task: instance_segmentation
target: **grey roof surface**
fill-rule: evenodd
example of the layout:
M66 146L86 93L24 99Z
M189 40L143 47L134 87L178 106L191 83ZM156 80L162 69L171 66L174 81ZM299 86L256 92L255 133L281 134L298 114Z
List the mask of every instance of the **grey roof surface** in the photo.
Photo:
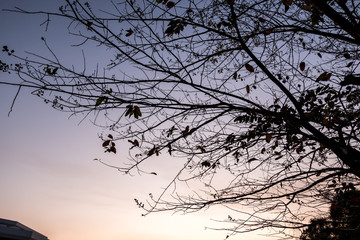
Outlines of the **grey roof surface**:
M22 224L16 221L9 220L0 218L0 240L47 240L49 239L45 236Z

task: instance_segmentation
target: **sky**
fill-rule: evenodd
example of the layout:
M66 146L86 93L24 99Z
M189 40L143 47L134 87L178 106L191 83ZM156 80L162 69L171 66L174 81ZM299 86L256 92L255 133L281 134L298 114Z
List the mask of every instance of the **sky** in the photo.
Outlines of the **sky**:
M56 111L22 88L10 114L12 103L18 88L0 86L0 217L20 222L53 240L96 240L100 239L113 240L117 239L138 240L142 239L173 240L197 239L216 240L225 238L226 232L209 230L205 227L218 226L212 219L224 219L228 214L221 209L212 209L192 214L157 213L142 217L143 211L136 206L133 198L146 199L150 191L158 192L167 185L172 175L170 163L164 164L159 161L164 174L135 176L124 175L113 169L103 166L93 159L105 156L101 147L101 141L98 137L102 130L94 126L89 119L74 117L69 118L68 114ZM56 43L53 47L66 59L77 64L81 59L81 49L75 50L68 46L72 43L65 35L65 25L52 21L48 33L40 24L44 21L44 17L24 15L0 11L0 46L6 45L20 55L25 55L24 51L31 51L40 54L45 52L40 37L45 37L49 43ZM0 9L9 9L16 7L32 10L43 9L57 10L60 1L36 0L0 0ZM118 149L123 153L116 156L117 160L126 161L127 144L123 144L124 148ZM235 237L235 239L250 238L254 240L268 238L250 234ZM0 73L0 78L16 78L15 75ZM92 54L98 57L100 53L95 49Z

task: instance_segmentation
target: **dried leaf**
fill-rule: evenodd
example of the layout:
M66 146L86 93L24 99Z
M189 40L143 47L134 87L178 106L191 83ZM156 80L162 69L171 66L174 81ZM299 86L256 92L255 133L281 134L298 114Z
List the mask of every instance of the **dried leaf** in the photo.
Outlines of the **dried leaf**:
M253 68L250 64L246 63L245 66L246 70L248 70L250 72L254 72L254 66Z
M86 24L86 25L88 29L89 31L90 29L93 24L92 22L88 21Z
M197 146L197 150L198 149L202 152L200 153L205 153L206 152L205 148L201 146Z
M185 136L187 133L188 135L189 130L189 126L186 126L185 130L182 131L182 135Z
M233 77L236 81L238 74L237 72L234 72Z
M250 92L250 88L249 85L246 85L246 91L249 95Z
M228 3L231 7L234 3L234 0L227 0Z
M307 11L311 11L311 6L307 5L305 5L301 8Z
M201 166L204 167L210 167L211 165L212 164L208 161L203 161L202 163L201 161Z
M104 100L104 97L99 97L96 101L95 106L99 106Z
M254 158L250 158L247 162L247 163L251 163L250 162L258 160L257 158L253 157Z
M332 74L332 73L325 72L321 74L320 75L316 80L316 82L323 81L328 81L330 78Z
M260 17L259 16L259 21L263 23L267 21L264 19L265 18Z
M139 147L139 143L137 139L133 140L135 141L129 140L127 141L131 143L132 143L133 147L131 148L135 147Z
M103 142L102 146L105 147L109 145L110 144L110 140L107 140Z
M351 62L347 64L346 67L351 67L353 64L353 62Z
M175 6L175 3L173 1L169 1L170 2L167 2L166 6L168 7L166 8L171 8Z
M139 107L138 106L134 106L134 112L133 110L134 116L136 119L137 119L142 116L142 114Z
M127 109L125 115L126 116L127 116L131 117L133 113L133 106L131 105L127 105L126 107Z
M303 71L305 70L305 62L301 62L300 65L300 70Z
M285 5L285 11L286 13L289 9L289 8L292 4L292 0L283 0L283 4Z
M127 33L124 35L127 37L131 36L133 34L133 30L131 29L126 30Z
M272 33L274 29L272 27L271 29L267 29L265 32L265 35L268 35Z
M266 142L269 143L270 142L272 138L272 134L267 134L266 137Z
M116 154L116 148L114 146L110 148L110 151Z

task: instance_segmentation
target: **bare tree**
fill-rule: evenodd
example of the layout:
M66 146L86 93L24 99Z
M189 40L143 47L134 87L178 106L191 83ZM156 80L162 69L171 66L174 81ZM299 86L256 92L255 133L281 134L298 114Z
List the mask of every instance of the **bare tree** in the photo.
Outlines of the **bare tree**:
M360 170L359 133L359 57L360 36L359 3L353 0L284 0L280 1L256 0L226 0L175 1L157 0L127 1L113 2L113 9L94 10L88 2L69 1L56 12L29 12L20 8L12 11L30 14L36 13L69 23L69 34L84 40L79 46L85 48L91 42L97 43L99 48L110 49L115 53L103 73L68 66L58 60L55 53L51 59L34 55L22 58L5 46L3 50L16 60L16 65L9 65L7 59L1 62L1 70L17 73L21 81L17 83L4 81L0 83L35 89L32 92L59 110L86 115L93 112L106 118L109 134L103 135L103 146L107 152L116 153L116 142L126 140L130 143L130 162L113 167L123 172L146 171L141 164L162 153L183 159L183 166L161 195L151 197L146 203L136 200L148 213L162 211L179 211L190 212L216 205L223 205L235 212L225 220L232 234L267 228L273 228L286 235L288 230L305 227L305 220L319 213L324 203L330 203L338 184L345 183L359 184ZM193 192L181 192L179 184L188 184ZM241 206L252 207L252 211L246 212Z

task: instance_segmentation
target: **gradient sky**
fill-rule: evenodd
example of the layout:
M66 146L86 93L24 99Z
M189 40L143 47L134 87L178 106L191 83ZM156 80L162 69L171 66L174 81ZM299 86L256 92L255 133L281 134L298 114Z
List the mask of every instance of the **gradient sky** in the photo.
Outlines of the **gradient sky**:
M0 217L21 222L45 235L52 240L97 240L101 239L156 240L204 239L209 240L222 239L226 236L225 232L205 230L205 227L218 226L212 219L225 219L228 213L222 209L212 209L198 213L185 215L168 213L154 214L141 218L142 211L134 204L133 198L145 199L151 191L156 193L166 186L172 175L170 163L165 164L159 160L155 162L163 173L156 176L126 176L113 169L101 165L92 159L106 156L101 147L101 142L97 135L102 131L91 124L90 118L79 124L81 117L73 117L69 119L69 115L56 111L31 94L26 90L22 90L9 117L8 113L13 99L16 93L16 88L0 86ZM81 49L75 50L68 45L72 43L66 37L65 24L52 22L47 33L40 25L45 19L44 17L24 15L0 11L0 45L7 45L21 56L25 50L40 53L46 52L39 37L44 36L55 49L66 59L73 61L75 66L81 59ZM16 6L31 10L42 9L56 10L60 1L38 0L0 0L0 9L12 8ZM112 158L114 162L125 160L128 146L127 142L124 149L117 149L121 153ZM266 238L252 235L238 236L234 239L248 238L253 240ZM0 73L0 78L14 78L17 76ZM92 49L88 55L98 56L97 49Z

